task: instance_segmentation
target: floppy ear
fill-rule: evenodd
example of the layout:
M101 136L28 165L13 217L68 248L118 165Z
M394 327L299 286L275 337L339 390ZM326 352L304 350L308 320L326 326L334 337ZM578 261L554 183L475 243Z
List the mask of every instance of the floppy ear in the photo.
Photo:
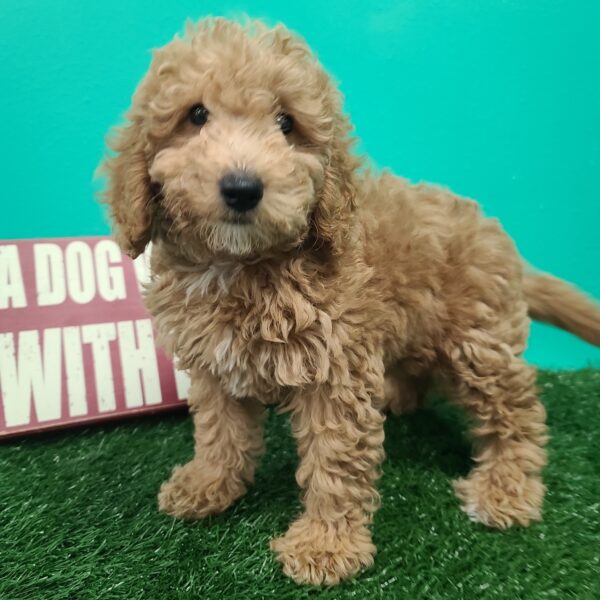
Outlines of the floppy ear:
M110 141L109 145L116 154L106 158L99 171L107 177L107 188L101 195L101 201L109 205L114 237L123 251L133 259L143 252L151 237L151 203L152 199L151 186L146 157L141 144L140 133L136 124L132 123L117 131L115 138Z
M328 163L325 169L324 179L318 196L318 200L312 216L313 228L313 241L317 247L328 246L334 255L343 252L344 240L347 235L351 219L351 215L355 207L356 191L354 183L354 173L360 161L349 152L351 144L347 137L347 130L344 123L340 123L337 128Z

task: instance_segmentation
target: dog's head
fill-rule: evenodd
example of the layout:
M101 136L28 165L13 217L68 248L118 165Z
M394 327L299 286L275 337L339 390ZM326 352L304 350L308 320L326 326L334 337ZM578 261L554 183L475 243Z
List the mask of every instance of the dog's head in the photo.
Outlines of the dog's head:
M353 203L352 174L358 163L349 152L349 125L341 110L341 96L304 43L280 26L270 30L258 23L244 26L222 19L205 21L188 30L184 38L177 38L155 53L150 69L134 96L127 123L117 130L110 144L115 153L103 163L109 183L102 199L110 205L116 236L124 251L136 257L153 236L168 240L184 250L191 260L213 254L248 256L295 247L308 240L314 244L325 243L333 246L344 230Z

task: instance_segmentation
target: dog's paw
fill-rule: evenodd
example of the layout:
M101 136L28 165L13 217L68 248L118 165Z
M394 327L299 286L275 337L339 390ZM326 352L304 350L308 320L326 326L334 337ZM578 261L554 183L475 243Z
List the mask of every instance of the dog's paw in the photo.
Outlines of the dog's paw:
M462 504L462 509L472 521L481 523L489 527L505 529L514 525L528 526L532 521L539 521L541 517L541 510L545 489L544 485L539 477L518 473L499 473L495 471L485 472L480 472L476 470L467 479L460 479L454 482L455 491Z
M371 533L365 524L344 520L329 523L303 516L293 524L285 535L271 542L272 549L283 566L284 573L298 583L316 585L333 585L356 574L363 569L372 566L376 549L371 540Z
M162 484L158 497L159 510L176 517L186 519L198 519L223 511L227 508L246 491L244 483L236 476L222 469L217 470L199 461L192 461L184 465L175 467L170 479Z

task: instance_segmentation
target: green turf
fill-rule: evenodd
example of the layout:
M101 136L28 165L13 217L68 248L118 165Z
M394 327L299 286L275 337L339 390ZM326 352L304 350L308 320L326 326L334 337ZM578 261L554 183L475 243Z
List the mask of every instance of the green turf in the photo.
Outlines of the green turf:
M468 522L451 492L450 480L469 470L469 449L459 415L445 405L435 404L410 417L388 419L384 474L380 482L383 504L374 523L374 537L379 550L374 568L330 591L299 587L285 578L267 546L270 537L282 533L300 508L294 476L296 457L285 417L271 415L268 424L268 449L254 485L245 498L224 514L199 523L183 523L156 512L156 489L174 464L187 460L191 452L191 422L181 414L143 419L114 426L59 433L0 446L0 599L9 600L25 598L64 599L110 598L147 599L372 598L596 598L600 596L600 437L597 430L600 405L600 370L572 373L543 373L539 376L551 428L550 463L544 474L548 489L544 522L528 528L497 532Z

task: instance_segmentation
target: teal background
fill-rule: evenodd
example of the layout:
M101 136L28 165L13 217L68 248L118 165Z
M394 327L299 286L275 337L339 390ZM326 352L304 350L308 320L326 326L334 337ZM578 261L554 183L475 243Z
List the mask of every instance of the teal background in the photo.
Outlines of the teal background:
M479 200L488 214L499 217L530 263L567 279L600 298L599 258L600 178L600 3L596 0L429 0L297 2L262 1L230 2L119 0L0 0L0 145L1 195L0 238L107 234L108 227L93 197L93 172L103 152L103 139L110 126L118 122L149 62L149 48L165 44L189 17L244 14L283 22L303 35L341 84L349 111L362 142L360 148L378 165L414 180L432 181ZM548 367L600 366L600 351L548 327L535 326L528 356L533 362Z

